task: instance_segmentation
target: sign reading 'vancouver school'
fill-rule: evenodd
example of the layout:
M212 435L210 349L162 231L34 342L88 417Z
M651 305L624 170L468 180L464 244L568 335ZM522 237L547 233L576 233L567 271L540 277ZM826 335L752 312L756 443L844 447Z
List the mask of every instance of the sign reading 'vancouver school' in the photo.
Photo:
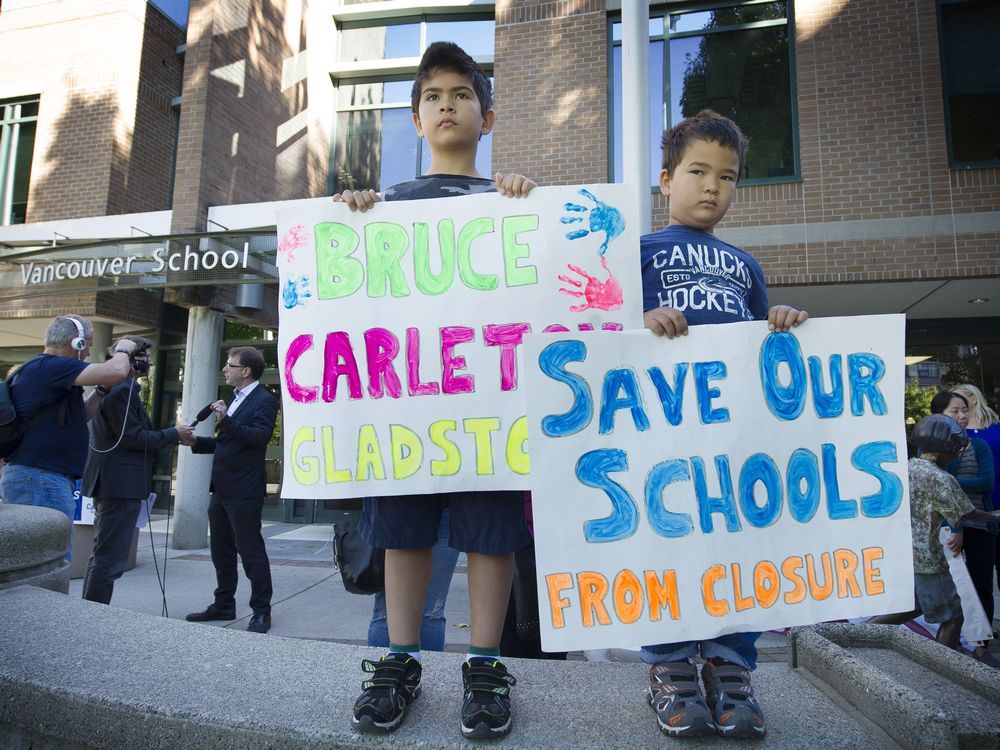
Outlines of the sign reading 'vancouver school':
M903 406L904 316L813 319L790 334L769 333L765 322L697 327L672 342L646 331L527 337L524 350L532 463L533 506L543 647L549 651L664 643L910 609L914 600Z
M524 389L517 363L522 337L532 331L636 328L642 326L637 222L624 185L535 189L527 199L514 200L490 194L421 201L379 203L367 213L353 212L328 200L310 202L278 215L280 294L279 354L283 393L284 474L282 496L300 498L338 498L467 490L527 489L528 483Z

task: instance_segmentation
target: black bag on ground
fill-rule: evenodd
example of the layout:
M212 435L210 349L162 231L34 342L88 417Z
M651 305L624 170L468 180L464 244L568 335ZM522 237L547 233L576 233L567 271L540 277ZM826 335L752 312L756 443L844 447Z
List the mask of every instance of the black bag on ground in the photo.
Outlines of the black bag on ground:
M384 589L384 550L372 547L357 530L357 520L335 522L333 526L333 553L335 566L340 572L345 589L350 593L368 595L376 594Z

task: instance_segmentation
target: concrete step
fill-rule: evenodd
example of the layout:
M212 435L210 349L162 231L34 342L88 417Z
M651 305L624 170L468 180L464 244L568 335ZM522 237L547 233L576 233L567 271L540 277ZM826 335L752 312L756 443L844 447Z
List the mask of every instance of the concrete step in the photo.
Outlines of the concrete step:
M157 617L91 603L30 586L0 591L0 733L0 748L246 748L469 748L459 732L462 655L450 653L424 655L424 691L400 730L388 737L357 735L350 729L349 714L361 682L360 659L378 657L378 650L341 644L252 634ZM644 697L647 667L634 663L549 662L510 659L506 663L519 682L512 693L516 720L512 734L500 744L505 748L662 748L671 741L659 733ZM754 678L756 692L768 718L768 736L754 748L869 748L893 745L879 729L815 685L809 674L778 663L761 665ZM734 740L708 739L684 743L699 748L733 748Z
M794 629L790 635L791 665L809 671L905 747L1000 749L1000 671L897 626L826 624L804 629Z

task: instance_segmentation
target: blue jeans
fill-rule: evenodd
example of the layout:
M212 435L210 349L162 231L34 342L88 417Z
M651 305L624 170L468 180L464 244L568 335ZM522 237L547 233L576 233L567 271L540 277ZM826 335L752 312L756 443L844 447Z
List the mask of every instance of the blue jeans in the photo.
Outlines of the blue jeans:
M421 649L433 651L444 651L446 625L445 606L459 551L448 546L449 520L449 510L444 507L439 525L437 540L432 549L432 568L420 632ZM389 642L386 611L386 603L384 590L376 594L368 632L368 646L389 647Z
M51 508L65 514L71 523L71 530L69 544L64 558L69 562L72 558L72 524L75 513L75 481L66 475L17 464L7 464L3 468L0 478L0 495L5 503Z
M643 646L640 653L642 661L649 664L668 662L687 661L700 653L704 659L716 658L744 666L750 670L755 669L757 656L756 642L760 636L761 632L748 632L724 635L713 639Z

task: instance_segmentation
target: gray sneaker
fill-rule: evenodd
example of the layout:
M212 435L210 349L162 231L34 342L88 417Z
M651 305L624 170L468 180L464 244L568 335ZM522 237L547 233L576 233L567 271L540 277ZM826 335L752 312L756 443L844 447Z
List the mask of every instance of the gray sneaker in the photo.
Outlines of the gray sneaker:
M660 730L670 737L692 737L715 736L716 729L711 712L702 693L698 680L697 668L693 663L685 662L662 662L653 664L650 670L647 700L654 712Z

